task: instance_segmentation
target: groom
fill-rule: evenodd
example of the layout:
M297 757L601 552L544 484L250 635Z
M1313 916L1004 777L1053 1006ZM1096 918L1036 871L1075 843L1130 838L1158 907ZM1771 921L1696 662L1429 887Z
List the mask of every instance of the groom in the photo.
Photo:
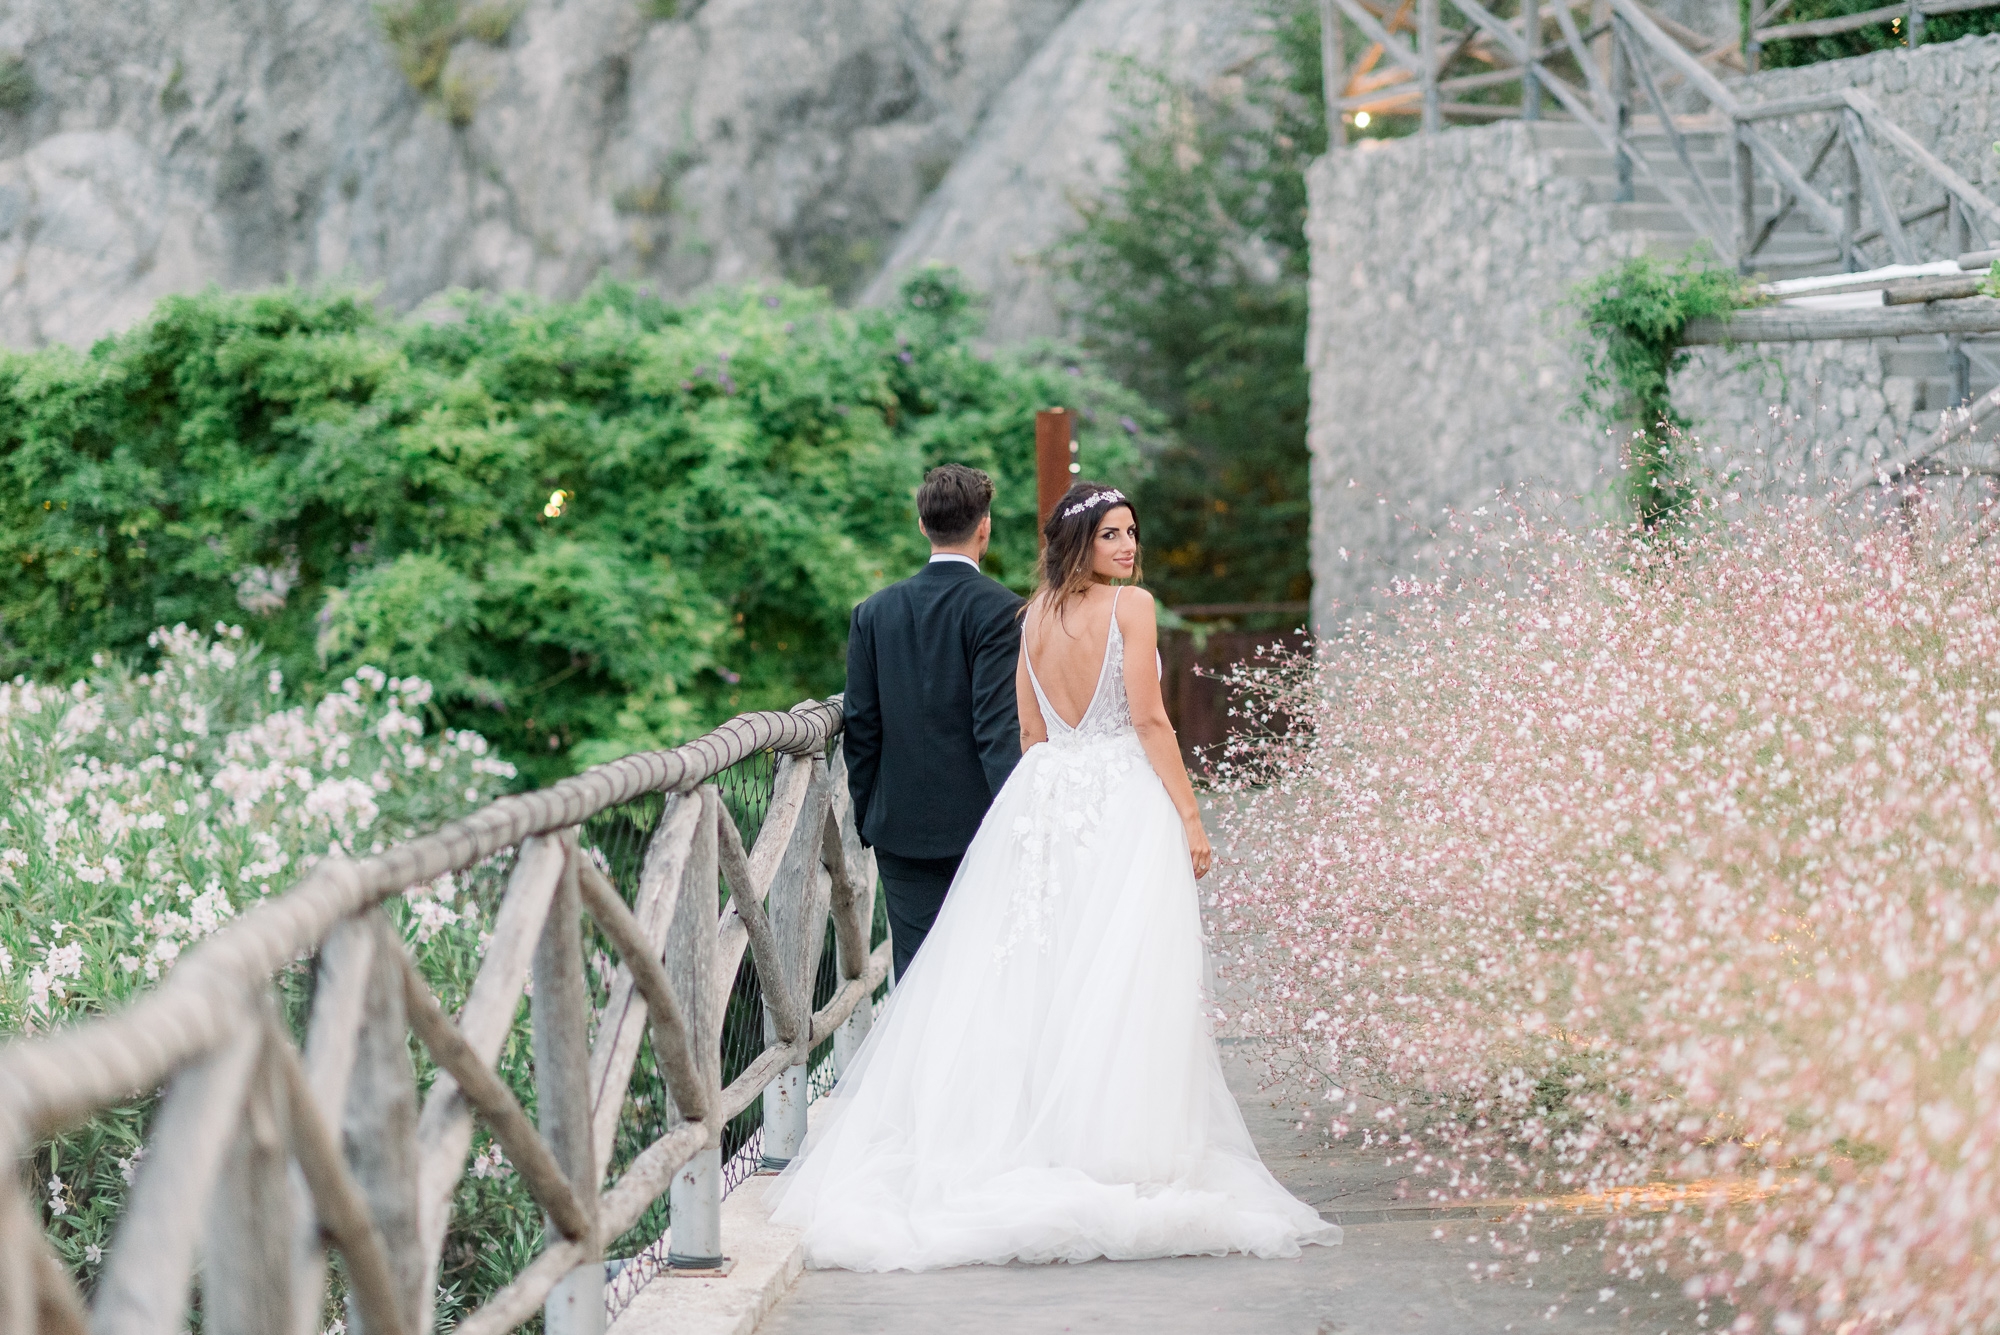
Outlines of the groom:
M984 471L948 463L930 471L917 494L918 521L933 550L924 570L867 598L853 612L848 652L844 744L851 797L861 840L874 848L885 891L897 980L901 980L935 920L960 861L991 803L1021 757L1014 689L1021 599L978 569L990 542L993 484Z

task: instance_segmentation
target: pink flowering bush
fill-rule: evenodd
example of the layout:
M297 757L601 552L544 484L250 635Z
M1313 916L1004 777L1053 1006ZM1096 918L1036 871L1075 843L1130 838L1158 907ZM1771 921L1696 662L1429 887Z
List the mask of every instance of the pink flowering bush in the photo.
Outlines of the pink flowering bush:
M1334 1131L1407 1162L1414 1185L1438 1197L1593 1196L1623 1211L1616 1262L1629 1280L1671 1274L1695 1298L1740 1306L1746 1330L1943 1332L1993 1328L2000 1309L2000 891L2000 562L1988 522L1905 505L1891 515L1832 517L1801 504L1724 520L1714 508L1670 539L1566 532L1514 509L1454 529L1434 579L1396 586L1384 611L1321 646L1316 661L1266 664L1240 676L1269 735L1238 747L1229 773L1245 791L1225 833L1248 857L1219 894L1221 937L1249 1001L1240 1017L1284 1073L1326 1101Z

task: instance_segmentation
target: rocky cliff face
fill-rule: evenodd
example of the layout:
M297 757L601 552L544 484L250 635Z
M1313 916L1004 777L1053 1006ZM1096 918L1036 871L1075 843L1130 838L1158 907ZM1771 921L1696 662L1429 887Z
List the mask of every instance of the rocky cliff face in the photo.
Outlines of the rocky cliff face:
M933 259L957 265L990 300L988 333L999 341L1061 333L1060 294L1043 257L1078 221L1075 202L1099 194L1120 163L1112 140L1122 109L1111 75L1118 59L1131 58L1201 86L1229 77L1256 53L1257 6L1239 0L1084 0L1000 94L974 137L908 227L864 295L864 300L887 301L904 271Z
M337 279L378 284L386 301L403 309L454 285L572 294L604 271L682 292L709 283L780 275L851 294L869 278L1014 79L1072 14L1077 0L383 0L15 0L0 11L0 343L83 342L137 319L161 294L198 288Z

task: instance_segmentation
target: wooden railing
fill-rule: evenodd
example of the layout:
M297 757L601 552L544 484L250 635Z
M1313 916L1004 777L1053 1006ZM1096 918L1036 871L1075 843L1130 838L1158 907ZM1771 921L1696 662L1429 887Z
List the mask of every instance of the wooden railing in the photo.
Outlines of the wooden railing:
M869 950L876 872L848 813L837 700L739 717L683 748L632 756L508 799L364 860L331 859L185 956L165 982L123 1011L66 1031L0 1048L0 1160L15 1163L29 1147L133 1098L163 1090L129 1199L88 1307L45 1239L17 1178L0 1183L0 1335L172 1335L184 1329L198 1256L203 1335L315 1335L327 1295L329 1246L343 1261L351 1328L372 1335L421 1335L430 1329L442 1247L478 1118L546 1216L546 1249L456 1328L465 1335L500 1335L543 1310L549 1335L596 1333L605 1323L603 1247L669 1194L672 1265L697 1270L721 1264L722 1128L763 1095L765 1163L783 1162L803 1141L808 1054L829 1037L840 1061L863 1036L889 962L888 945ZM517 852L468 1001L455 1017L447 1013L380 906L410 887L473 868L507 848ZM578 841L584 821L653 794L665 794L629 903ZM648 1039L673 1105L666 1128L610 1182L604 1180L641 1043ZM747 947L766 1003L765 1047L726 1087L719 1056L724 1007ZM778 756L769 810L748 849L711 778L764 749ZM495 1066L528 991L537 1116L532 1120ZM293 961L309 957L316 977L302 1052L281 1018L272 980ZM583 952L585 915L621 957L593 1040ZM827 1004L809 1009L830 917L840 982ZM413 1034L439 1069L420 1105L410 1051Z
M1778 228L1795 218L1826 237L1825 253L1811 259L1841 271L1954 256L2000 244L2000 206L1888 116L1868 94L1855 89L1761 103L1746 101L1724 84L1715 68L1736 62L1734 44L1685 28L1639 0L1520 0L1506 18L1482 0L1448 0L1458 26L1443 21L1443 0L1321 0L1330 138L1336 148L1346 141L1345 121L1358 109L1384 114L1420 112L1426 133L1440 128L1446 116L1539 118L1545 94L1563 115L1586 128L1613 157L1622 198L1631 200L1635 181L1647 181L1716 252L1752 273ZM1691 122L1704 122L1724 132L1733 155L1734 188L1723 189L1698 167L1690 144ZM1829 117L1801 167L1761 127L1770 121ZM1905 200L1893 189L1887 163L1904 161L1934 194ZM1453 105L1445 94L1479 88L1504 94L1491 103ZM1343 32L1350 25L1370 44L1358 63L1348 65ZM1644 123L1662 143L1650 154L1635 139L1633 126ZM1471 58L1483 71L1455 79L1444 77L1454 62ZM1830 189L1815 183L1823 171L1841 171L1846 179ZM1760 207L1759 180L1777 196L1769 212Z
M1555 98L1558 113L1599 121L1611 117L1621 76L1613 49L1613 24L1602 0L1519 0L1504 19L1493 11L1501 6L1449 0L1457 20L1446 20L1443 0L1321 0L1322 60L1330 145L1345 145L1349 122L1366 117L1417 115L1423 133L1437 132L1447 120L1482 122L1512 118L1535 121L1543 117L1546 96ZM1736 38L1702 34L1639 2L1648 22L1672 35L1701 67L1743 68ZM1352 63L1347 59L1347 27L1358 32L1363 46ZM1673 92L1684 76L1663 75L1656 92ZM1573 63L1574 70L1553 68L1555 62Z

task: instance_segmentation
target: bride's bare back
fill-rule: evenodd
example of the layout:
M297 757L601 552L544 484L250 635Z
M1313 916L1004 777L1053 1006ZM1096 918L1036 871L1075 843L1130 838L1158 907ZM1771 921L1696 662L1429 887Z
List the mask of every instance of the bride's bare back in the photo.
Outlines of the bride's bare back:
M1087 591L1056 616L1043 598L1036 598L1027 609L1023 638L1024 647L1045 694L1063 721L1073 726L1081 721L1097 690L1108 650L1109 629L1117 587L1099 584Z

